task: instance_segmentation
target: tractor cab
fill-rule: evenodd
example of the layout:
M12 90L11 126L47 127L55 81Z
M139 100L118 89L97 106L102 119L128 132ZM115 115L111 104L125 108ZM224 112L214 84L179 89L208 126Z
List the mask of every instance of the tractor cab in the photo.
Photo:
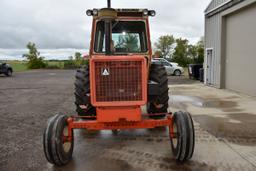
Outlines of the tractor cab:
M91 44L90 55L94 56L99 55L141 55L151 57L152 52L151 47L149 31L148 18L150 16L155 16L155 11L151 10L143 9L119 9L105 8L101 9L87 10L87 16L93 16L93 21L91 39Z

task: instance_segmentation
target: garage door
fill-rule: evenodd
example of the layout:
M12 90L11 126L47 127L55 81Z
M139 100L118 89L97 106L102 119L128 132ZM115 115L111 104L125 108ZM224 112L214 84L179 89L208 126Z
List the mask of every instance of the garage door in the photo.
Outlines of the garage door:
M225 84L225 88L233 90L240 92L251 95L256 96L256 4L250 7L239 11L227 17L226 24L226 61Z

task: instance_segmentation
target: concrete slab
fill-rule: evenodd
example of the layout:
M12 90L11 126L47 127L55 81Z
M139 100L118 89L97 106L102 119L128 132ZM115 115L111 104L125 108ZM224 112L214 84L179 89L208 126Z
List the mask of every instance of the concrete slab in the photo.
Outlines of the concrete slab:
M236 165L245 166L243 167L252 166L255 170L256 138L256 98L230 91L217 89L203 85L203 84L195 83L197 84L181 85L170 85L170 92L172 95L169 102L172 111L185 110L191 113L195 122L200 128L200 129L205 131L205 137L212 136L220 143L227 148L223 148L218 143L214 143L211 148L209 143L197 144L197 146L203 146L203 144L208 144L207 148L214 149L214 154L218 154L221 156L210 156L213 154L207 151L207 159L221 159L222 162L230 165L232 169L238 169ZM211 163L214 161L209 161L205 163ZM229 149L229 152L226 150Z

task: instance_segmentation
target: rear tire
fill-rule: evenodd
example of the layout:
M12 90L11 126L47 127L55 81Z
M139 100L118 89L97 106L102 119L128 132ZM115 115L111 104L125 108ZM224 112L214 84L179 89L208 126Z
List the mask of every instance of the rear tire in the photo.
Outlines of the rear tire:
M89 71L89 67L90 66L86 65L77 70L76 74L75 87L75 99L76 111L79 116L95 116L96 114L96 108L91 105L90 96L90 82ZM79 106L82 105L87 106L87 110L86 111Z
M181 71L179 70L175 70L174 73L175 76L181 76Z
M168 89L169 91L168 84L168 80L167 73L163 65L155 64L151 64L149 79L150 80L157 82L159 85L159 94L154 100L154 101L149 103L147 107L149 115L150 114L159 113L167 113L169 96L168 95ZM151 116L149 117L155 119L159 119L165 117L165 115L163 114L164 115Z
M170 131L170 137L172 149L173 154L175 158L178 162L183 162L190 159L192 157L194 150L195 138L193 122L191 117L189 113L179 111L181 112L175 112L173 116L173 123L170 127L169 129ZM171 128L173 131L174 135L171 135ZM171 127L172 125L172 129Z
M67 164L71 159L72 157L74 143L73 130L72 133L72 140L71 142L67 141L64 141L63 138L64 136L68 136L68 128L67 117L64 115L55 115L54 117L50 118L47 124L47 126L45 130L43 140L44 138L44 150L46 158L49 162L55 165L60 166Z

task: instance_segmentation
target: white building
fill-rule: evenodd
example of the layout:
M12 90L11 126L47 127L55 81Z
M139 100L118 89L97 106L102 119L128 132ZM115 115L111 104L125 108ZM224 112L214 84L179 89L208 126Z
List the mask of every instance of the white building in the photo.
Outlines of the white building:
M256 0L213 0L211 2L205 11L205 46L206 50L205 61L205 84L219 88L224 88L240 92L254 96L256 96Z

